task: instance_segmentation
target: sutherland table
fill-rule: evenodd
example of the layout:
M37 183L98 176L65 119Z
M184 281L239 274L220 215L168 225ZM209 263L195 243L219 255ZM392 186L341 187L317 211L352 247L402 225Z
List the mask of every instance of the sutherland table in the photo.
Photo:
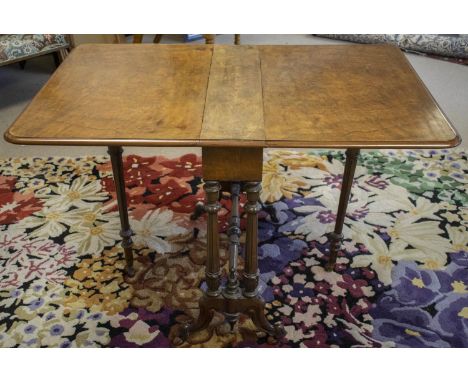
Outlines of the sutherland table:
M7 141L18 144L89 145L108 146L116 185L127 271L132 274L131 230L127 212L122 162L122 146L201 146L206 196L205 210L208 215L206 276L207 290L200 301L200 314L196 323L186 327L186 332L197 330L209 324L215 309L224 313L232 323L240 312L249 314L260 328L273 335L281 335L282 329L267 322L263 310L264 304L258 295L257 244L257 216L261 186L263 149L268 147L333 148L346 149L346 161L335 229L330 236L331 243L328 267L333 268L342 238L342 228L358 155L361 148L445 148L458 145L460 138L403 55L396 47L384 45L282 46L124 45L81 45L72 52L5 134ZM217 216L221 188L230 191L233 205L229 234L230 242L229 276L225 287L221 288ZM240 231L239 225L238 196L243 191L248 195L245 209L247 220L244 270L240 282L236 273Z

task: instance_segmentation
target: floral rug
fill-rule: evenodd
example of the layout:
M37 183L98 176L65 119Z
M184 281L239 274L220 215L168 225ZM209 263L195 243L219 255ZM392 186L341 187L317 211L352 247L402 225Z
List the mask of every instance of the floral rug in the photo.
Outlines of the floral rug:
M318 151L307 153L277 150L265 153L262 199L263 208L259 218L260 291L266 302L267 317L273 322L282 321L286 331L286 337L278 342L256 331L249 318L241 317L236 332L227 331L222 315L217 314L209 328L188 338L186 342L174 341L181 323L198 315L197 302L204 284L206 217L191 222L190 215L196 202L203 199L200 157L190 154L175 158L127 156L124 161L131 224L135 232L136 274L130 278L123 277L124 257L120 245L118 213L108 157L58 158L17 158L0 161L0 347L170 347L267 347L468 347L468 237L467 156L462 150L392 151L365 152L360 156L344 231L345 241L333 272L324 272L328 251L327 233L332 230L337 207L344 157L339 151ZM225 195L220 215L223 271L227 270L227 228L230 203Z

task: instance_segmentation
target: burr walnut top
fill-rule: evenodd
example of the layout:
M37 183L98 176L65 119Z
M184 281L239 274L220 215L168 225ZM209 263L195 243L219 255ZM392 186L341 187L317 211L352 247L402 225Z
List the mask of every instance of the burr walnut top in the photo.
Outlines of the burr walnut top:
M109 45L81 45L72 52L4 135L11 143L24 144L161 146L309 147L364 148L429 147L452 147L460 142L459 136L400 50L388 45L276 46L249 46L129 44Z

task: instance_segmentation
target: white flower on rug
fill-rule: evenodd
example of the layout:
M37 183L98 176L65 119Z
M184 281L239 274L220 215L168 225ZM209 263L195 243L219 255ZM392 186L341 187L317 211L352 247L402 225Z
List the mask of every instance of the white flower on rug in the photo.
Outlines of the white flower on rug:
M117 241L122 240L119 234L120 230L120 225L118 219L112 219L110 221L93 225L83 225L72 227L70 234L65 237L65 242L70 245L73 245L77 250L78 254L82 255L87 254L98 254L102 253L105 247L114 246Z
M442 220L442 219L434 214L440 210L441 210L441 206L437 203L433 203L427 199L423 197L418 197L414 205L409 198L407 205L403 206L401 209L408 212L399 216L400 219L415 222L421 219Z
M344 162L337 159L333 158L331 162L324 160L323 162L324 168L316 167L303 167L297 170L297 174L311 179L315 179L315 185L321 185L320 180L323 180L323 177L333 175L337 175L341 176L344 172ZM355 178L357 178L368 174L367 170L365 167L357 165L355 171ZM310 156L312 154L306 154Z
M159 335L160 331L158 330L150 331L151 327L143 321L139 320L130 328L128 332L124 333L124 336L127 341L131 343L134 343L140 346L152 341Z
M340 190L336 188L318 187L305 198L316 198L322 205L309 205L293 208L296 212L308 214L288 224L287 227L295 228L294 233L305 235L307 241L318 240L327 233L333 231L340 194ZM354 188L352 197L349 202L346 214L354 219L347 219L346 224L357 225L359 229L371 234L374 229L374 225L386 227L391 226L394 220L391 215L387 214L382 211L382 207L371 194L359 188ZM346 237L350 237L352 233L348 229L347 225L343 226L343 232Z
M0 348L9 348L14 347L17 343L17 342L14 335L7 332L7 327L6 323L2 325L0 325Z
M420 250L412 249L406 249L408 243L398 240L392 241L389 248L381 237L377 235L370 237L366 235L359 235L357 241L365 245L371 254L361 255L354 256L351 266L354 268L365 267L371 266L373 270L377 273L379 280L385 285L389 285L393 282L391 276L393 265L393 261L406 260L417 260L422 261L427 257Z
M50 185L50 191L54 192L45 194L37 192L36 196L46 200L45 205L48 206L59 206L69 208L73 206L79 208L86 208L90 206L90 204L103 201L109 198L109 195L105 192L101 191L101 183L95 180L90 180L88 176L84 175L74 179L71 184L60 183L56 186Z
M40 211L36 212L32 215L22 220L15 225L18 228L33 230L29 234L29 236L33 237L54 238L59 236L67 230L67 226L73 225L76 221L72 214L69 213L66 206L53 205L49 207L45 207Z
M384 178L368 174L366 168L357 165L352 190L352 195L347 208L347 216L353 219L346 219L343 231L345 237L353 237L348 225L352 226L354 231L359 231L372 234L376 226L383 227L391 227L396 219L390 213L398 211L407 211L414 206L410 200L408 191L402 187L391 184ZM326 162L326 170L313 167L300 169L296 174L300 173L313 186L310 192L304 196L306 200L310 198L316 199L322 205L307 205L294 208L295 212L308 214L288 224L283 230L293 228L293 233L305 235L307 240L318 240L323 242L325 234L333 231L339 200L344 167L342 162L336 159L331 162Z
M312 327L321 321L321 307L317 304L308 304L306 310L303 314L302 312L295 312L293 318L293 322L298 324L302 323L308 328Z
M71 222L70 226L81 225L86 226L98 224L104 222L110 222L119 223L119 214L117 211L109 212L105 212L103 205L100 203L89 204L86 208L80 208L71 210L67 212L67 217L69 222Z
M447 225L446 229L452 244L452 248L451 252L462 252L460 251L468 252L468 232L466 227L462 226L456 227Z
M149 248L161 253L170 253L175 252L179 247L173 243L169 243L168 239L175 236L187 233L187 229L178 225L174 220L174 215L172 211L168 209L155 209L157 210L148 211L141 220L132 220L131 224L133 232L135 233L133 240L136 246L141 246Z
M386 230L392 241L401 241L424 253L424 259L420 259L424 262L424 267L431 269L440 269L445 265L447 258L446 254L451 251L450 241L439 235L443 234L443 230L439 228L439 223L435 221L426 221L415 223L413 219L404 217L397 219L394 225Z

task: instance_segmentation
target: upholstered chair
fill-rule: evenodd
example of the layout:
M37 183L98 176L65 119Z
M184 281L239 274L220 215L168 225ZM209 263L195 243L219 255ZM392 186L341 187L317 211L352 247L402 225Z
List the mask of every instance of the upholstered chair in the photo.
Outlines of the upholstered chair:
M31 58L47 54L52 54L57 66L65 59L72 45L69 35L59 34L0 34L0 67L17 62L24 68L25 61Z

